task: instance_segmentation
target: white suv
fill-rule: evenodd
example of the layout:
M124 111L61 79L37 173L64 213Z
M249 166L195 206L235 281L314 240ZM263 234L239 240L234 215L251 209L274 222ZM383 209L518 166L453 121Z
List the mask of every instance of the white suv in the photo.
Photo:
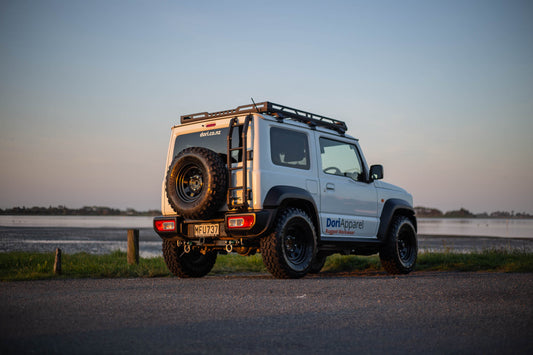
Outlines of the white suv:
M417 226L411 195L401 188L382 182L383 170L381 165L368 166L356 139L346 134L345 122L269 102L263 102L224 111L181 116L181 124L172 128L162 192L162 216L154 218L154 228L163 240L163 255L169 270L178 277L202 277L211 271L218 253L236 252L242 255L252 255L259 251L267 269L277 278L298 278L310 273L319 272L328 256L335 253L367 255L379 253L382 264L389 273L408 273L413 270L417 257Z

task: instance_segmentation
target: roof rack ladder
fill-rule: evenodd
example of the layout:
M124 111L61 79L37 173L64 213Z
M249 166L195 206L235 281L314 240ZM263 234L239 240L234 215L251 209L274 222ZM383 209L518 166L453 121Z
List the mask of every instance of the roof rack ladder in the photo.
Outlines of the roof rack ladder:
M247 133L250 122L252 118L252 115L248 115L245 119L244 123L239 125L237 116L230 120L229 129L227 140L227 156L228 178L228 189L227 204L229 209L245 209L249 206L248 201L251 190L248 186L247 180L248 172L248 156L246 148L247 144ZM232 142L234 128L242 125L241 140L242 145L233 147ZM242 170L242 186L233 186L232 172L237 170ZM232 151L240 151L242 159L242 166L232 167ZM242 191L242 203L235 203L239 198L234 196L234 191Z

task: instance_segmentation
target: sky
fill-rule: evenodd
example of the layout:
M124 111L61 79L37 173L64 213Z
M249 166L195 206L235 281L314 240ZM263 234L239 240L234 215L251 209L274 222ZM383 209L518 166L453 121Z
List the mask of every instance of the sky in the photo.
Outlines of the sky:
M72 208L97 205L141 210L160 209L161 188L171 128L183 114L229 109L256 101L270 101L346 121L350 134L358 138L369 164L384 164L385 181L400 185L413 194L415 205L449 210L465 208L477 213L501 210L533 213L533 2L527 0L371 1L113 1L52 1L0 0L0 208L63 205Z

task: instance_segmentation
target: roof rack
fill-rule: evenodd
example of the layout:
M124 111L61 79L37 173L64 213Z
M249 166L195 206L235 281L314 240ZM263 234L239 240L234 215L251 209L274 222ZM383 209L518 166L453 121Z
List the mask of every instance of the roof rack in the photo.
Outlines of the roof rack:
M265 113L275 116L280 122L287 118L302 122L314 129L318 126L334 130L342 135L348 130L345 122L319 115L266 101L259 103L240 106L234 109L227 110L210 113L204 112L186 115L181 116L181 123L188 123L229 116L233 116L248 113Z

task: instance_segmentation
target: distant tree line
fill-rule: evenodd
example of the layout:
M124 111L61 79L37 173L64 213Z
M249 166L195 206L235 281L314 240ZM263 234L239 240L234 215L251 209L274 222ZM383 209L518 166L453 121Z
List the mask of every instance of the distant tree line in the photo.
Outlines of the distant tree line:
M415 207L416 215L417 217L430 218L497 218L533 218L533 215L524 212L520 213L516 213L513 211L509 212L505 211L497 211L490 213L485 212L477 214L475 214L466 209L462 208L456 210L448 211L444 213L438 209L418 206L420 207Z
M15 207L4 210L0 208L0 215L72 215L95 216L154 216L161 215L161 211L157 210L140 211L130 208L123 210L101 206L87 206L77 209L73 209L60 205L59 206L41 207ZM490 213L483 213L475 214L466 209L462 208L455 210L444 212L438 209L419 206L415 208L416 216L424 218L533 218L533 215L524 212L520 213L501 211L497 211Z
M0 209L0 214L5 215L72 215L95 216L154 216L162 214L159 210L137 211L134 209L130 208L123 210L100 206L87 206L77 209L68 208L60 205L56 207L52 206L48 207L15 207L8 209Z

